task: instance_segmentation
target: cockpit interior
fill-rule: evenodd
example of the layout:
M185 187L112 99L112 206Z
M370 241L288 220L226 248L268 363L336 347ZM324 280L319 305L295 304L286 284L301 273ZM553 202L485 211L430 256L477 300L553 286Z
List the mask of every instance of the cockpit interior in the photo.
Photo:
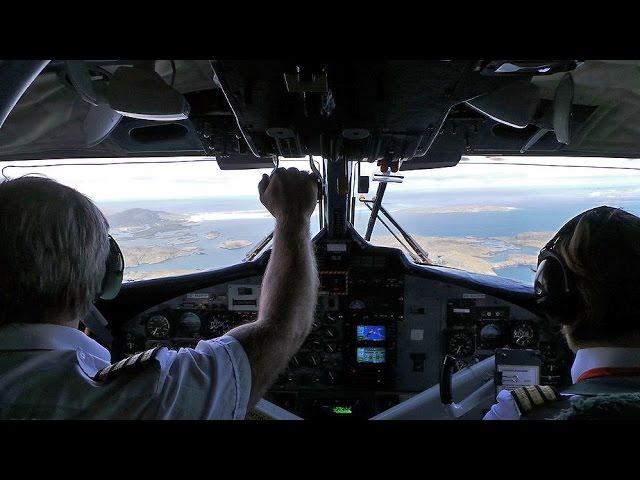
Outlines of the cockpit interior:
M231 191L245 184L257 185L254 171L269 172L285 164L318 174L318 204L312 220L312 241L320 282L312 332L247 419L479 420L488 412L499 391L526 385L550 385L559 389L570 384L573 353L536 301L532 281L537 251L569 216L568 211L525 225L526 220L514 220L513 230L474 235L470 228L493 222L496 216L521 211L518 187L492 190L474 203L446 190L448 182L459 182L461 192L469 193L494 180L494 166L533 165L540 192L557 171L552 164L560 159L565 170L623 171L629 190L640 153L640 61L600 60L411 60L315 61L218 59L212 60L6 60L0 62L0 168L5 179L39 170L54 177L65 168L84 173L97 165L135 165L140 176L154 165L216 165L216 173L233 175L221 220L239 222L241 207ZM124 249L126 263L138 265L115 299L98 301L82 326L111 353L114 362L158 346L176 349L195 346L199 340L219 337L231 329L257 319L263 277L270 255L272 233L266 228L245 241L251 226L228 236L205 223L194 238L168 182L163 205L156 208L131 203L126 220L113 206L112 233ZM623 198L631 211L640 205L640 196L608 196L623 187L614 185L584 194L590 202L611 203ZM420 232L409 226L404 207L443 223L457 222L459 234L437 229L420 216ZM410 204L401 194L415 174L425 179L424 186L416 179L415 190L429 195L430 204ZM240 254L224 264L208 265L205 239L226 255ZM471 165L478 170L478 184L470 187L454 175ZM561 195L571 198L581 179L572 177ZM496 274L495 268L521 268L521 277ZM199 259L201 267L187 271L192 259ZM444 206L436 202L448 194L453 200ZM189 188L200 188L194 174ZM152 267L167 271L154 277Z

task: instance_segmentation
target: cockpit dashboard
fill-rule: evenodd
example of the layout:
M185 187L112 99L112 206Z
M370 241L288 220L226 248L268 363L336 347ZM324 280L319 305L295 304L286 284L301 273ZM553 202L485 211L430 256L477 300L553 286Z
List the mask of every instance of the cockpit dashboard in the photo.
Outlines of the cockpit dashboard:
M493 355L498 348L537 350L541 360L540 380L545 384L561 386L568 382L568 351L557 332L535 310L530 287L485 275L475 275L446 268L415 265L397 249L371 246L352 230L346 239L329 240L321 234L313 240L320 279L319 294L311 333L266 395L266 399L302 418L368 418L390 408L438 383L444 355L455 356L457 369L462 369ZM162 287L156 297L165 299L138 312L117 327L113 349L116 358L120 358L160 345L175 349L194 346L202 339L215 338L237 326L257 319L262 277L269 252L257 259L212 277L209 284L205 274L198 274L199 287L175 296ZM124 287L123 297L132 299L134 285Z

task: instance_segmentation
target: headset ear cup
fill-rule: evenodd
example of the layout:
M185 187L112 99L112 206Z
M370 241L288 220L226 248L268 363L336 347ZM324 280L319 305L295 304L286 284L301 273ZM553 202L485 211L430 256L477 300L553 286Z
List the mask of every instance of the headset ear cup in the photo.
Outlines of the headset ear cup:
M575 302L571 287L568 282L568 276L563 264L555 255L550 252L546 252L546 254L542 254L539 263L534 282L534 290L538 305L540 306L547 316L563 324L569 324L573 322L572 318L575 313Z
M110 300L116 297L119 292L123 280L124 266L124 257L116 241L110 235L109 237L110 249L106 264L105 274L102 283L101 294L100 292L99 298L105 300Z

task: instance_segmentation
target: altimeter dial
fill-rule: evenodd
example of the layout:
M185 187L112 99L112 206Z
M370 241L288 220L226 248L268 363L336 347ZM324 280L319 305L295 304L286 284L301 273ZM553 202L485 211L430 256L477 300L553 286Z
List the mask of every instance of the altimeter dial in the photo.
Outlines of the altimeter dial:
M146 325L146 331L147 335L153 338L165 338L169 335L170 327L170 322L168 318L163 315L153 315L147 320Z

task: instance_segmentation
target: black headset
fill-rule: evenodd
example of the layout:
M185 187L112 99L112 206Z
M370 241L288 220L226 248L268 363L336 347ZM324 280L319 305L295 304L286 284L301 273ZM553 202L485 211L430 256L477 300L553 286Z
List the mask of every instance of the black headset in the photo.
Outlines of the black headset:
M102 281L101 290L99 294L99 298L105 300L110 300L115 298L119 292L123 279L124 270L125 264L123 255L117 243L113 237L109 234L109 252L106 263L105 274Z
M577 305L577 296L575 290L575 282L573 274L567 267L561 257L555 253L554 249L559 242L564 241L565 237L558 234L546 245L541 250L538 257L538 265L534 282L534 290L537 303L547 315L563 324L571 323L570 318Z

